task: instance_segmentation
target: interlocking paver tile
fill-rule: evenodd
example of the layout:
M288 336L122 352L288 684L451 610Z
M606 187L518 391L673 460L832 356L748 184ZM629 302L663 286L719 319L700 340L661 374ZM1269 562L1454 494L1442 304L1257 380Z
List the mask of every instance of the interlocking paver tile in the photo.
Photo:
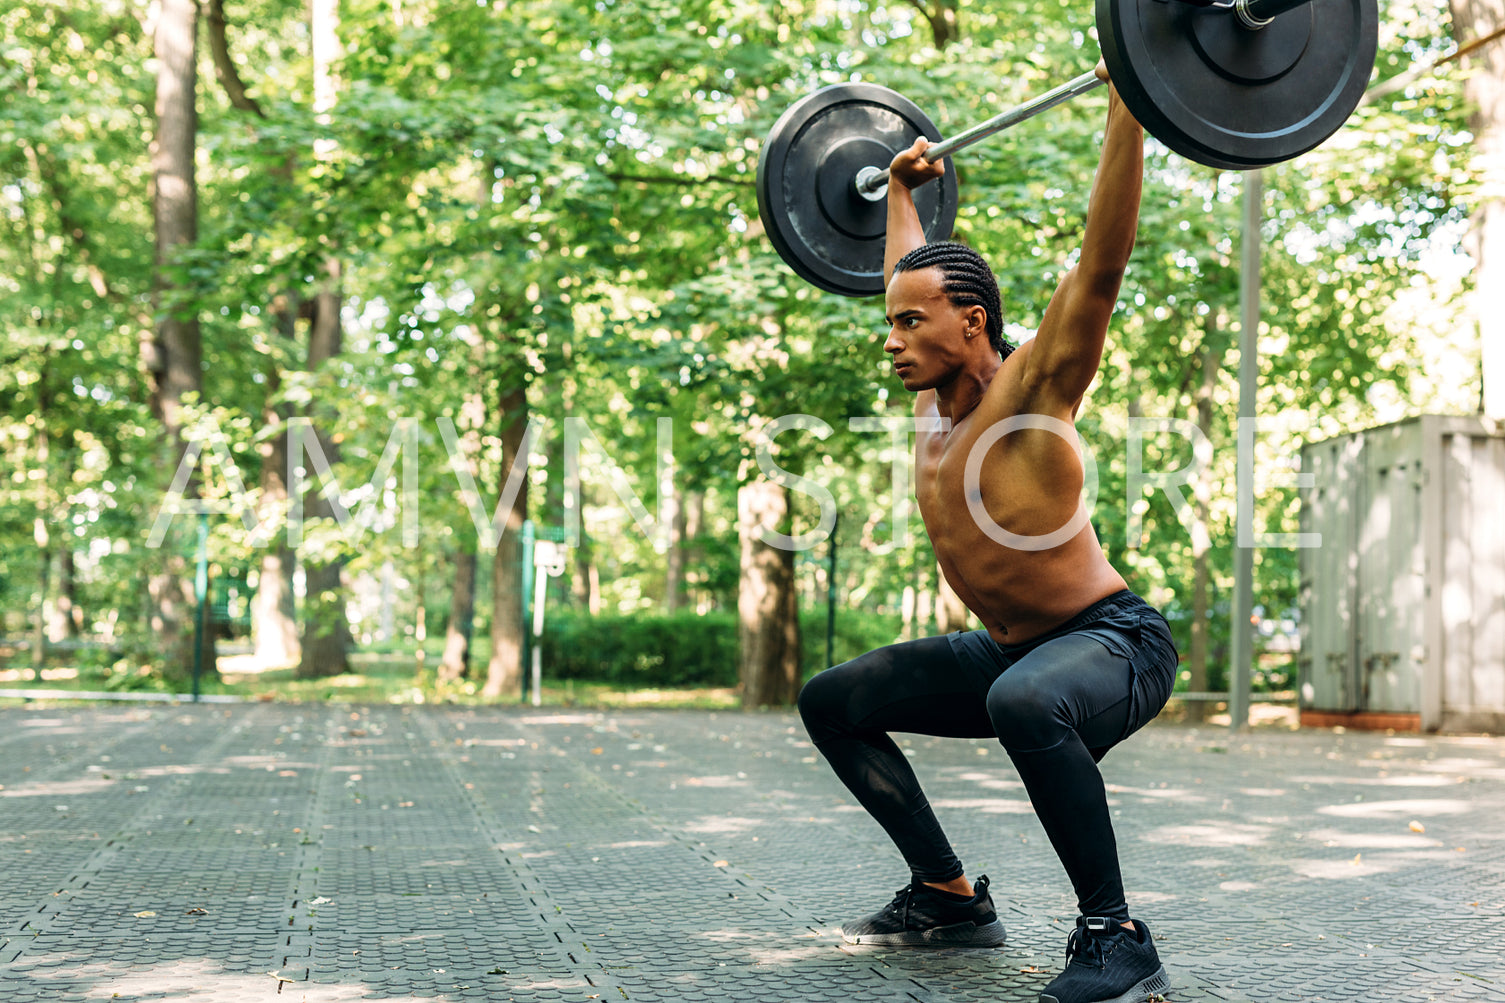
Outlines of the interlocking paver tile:
M888 1001L1030 1003L1058 969L1075 912L1070 891L1008 760L996 744L900 736L971 874L988 873L1010 941L997 951L901 951L843 946L839 923L885 903L907 875L881 830L850 800L788 713L595 712L559 710L250 705L121 709L109 706L0 708L0 1000L348 1001L353 1000ZM1151 924L1173 979L1172 1003L1275 1001L1505 1002L1505 739L1274 731L1235 736L1212 728L1152 726L1103 762L1132 906Z

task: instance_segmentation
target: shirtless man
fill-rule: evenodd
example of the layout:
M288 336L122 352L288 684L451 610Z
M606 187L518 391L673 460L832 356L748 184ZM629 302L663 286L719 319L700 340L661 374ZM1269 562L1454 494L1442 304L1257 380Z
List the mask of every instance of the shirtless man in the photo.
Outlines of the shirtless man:
M986 628L887 646L816 675L800 694L799 709L815 745L866 810L883 826L911 869L911 882L880 912L842 927L848 942L889 945L996 945L1005 941L984 876L969 882L891 731L999 740L1008 753L1075 891L1081 915L1067 943L1067 966L1041 994L1042 1003L1138 1003L1170 986L1146 925L1129 917L1103 780L1096 765L1105 753L1157 715L1171 692L1177 657L1167 624L1106 560L1080 500L1085 470L1075 446L1074 419L1096 372L1137 227L1143 167L1143 131L1110 86L1107 124L1078 262L1060 281L1035 337L1016 349L1004 341L996 278L980 255L955 243L926 244L910 190L943 174L942 162L926 163L923 138L891 161L885 265L888 351L902 385L917 394L916 495L928 534L946 579Z

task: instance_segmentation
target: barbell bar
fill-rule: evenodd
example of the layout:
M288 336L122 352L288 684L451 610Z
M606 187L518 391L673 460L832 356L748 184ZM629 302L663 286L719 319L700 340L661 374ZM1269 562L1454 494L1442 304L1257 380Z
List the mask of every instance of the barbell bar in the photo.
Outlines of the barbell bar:
M1096 18L1103 59L1125 105L1155 138L1187 159L1218 168L1248 170L1292 159L1322 143L1348 119L1366 88L1377 50L1378 0L1096 0ZM776 121L760 156L757 187L760 213L774 248L798 275L821 288L855 297L881 293L887 163L920 136L938 137L939 131L910 100L877 84L834 84L796 102ZM926 158L940 159L1102 85L1094 73L1088 73L929 147ZM956 214L957 196L953 172L915 191L927 240L946 239Z
M931 163L1053 108L1079 95L1092 91L1105 83L1094 72L1089 72L929 147L923 157ZM874 201L884 199L889 178L889 168L863 168L858 172L856 183L859 194Z

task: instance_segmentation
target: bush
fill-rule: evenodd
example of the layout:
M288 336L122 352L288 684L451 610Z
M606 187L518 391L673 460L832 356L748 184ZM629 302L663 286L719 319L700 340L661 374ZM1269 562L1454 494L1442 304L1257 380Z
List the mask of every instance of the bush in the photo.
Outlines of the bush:
M648 614L591 614L563 610L551 614L545 623L542 653L547 675L553 679L573 679L606 682L627 687L692 686L735 686L737 682L737 622L735 613L720 612L703 615L682 613L671 616Z
M542 641L542 655L547 677L609 683L630 688L693 686L729 687L738 685L737 614L728 611L705 614L589 614L568 609L549 613ZM895 640L899 628L893 616L839 609L833 647L835 664ZM803 673L807 677L826 667L826 613L810 612L801 616Z
M891 614L877 614L859 610L837 609L831 664L840 664L875 648L894 643L898 639L902 626L899 618ZM802 648L802 667L806 678L828 667L826 655L827 616L824 612L801 614Z

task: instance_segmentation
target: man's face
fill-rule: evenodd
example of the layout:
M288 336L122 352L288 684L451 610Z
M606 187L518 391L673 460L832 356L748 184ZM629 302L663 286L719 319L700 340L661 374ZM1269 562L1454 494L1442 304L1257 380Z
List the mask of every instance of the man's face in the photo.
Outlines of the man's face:
M934 388L950 381L968 362L970 345L967 333L977 325L983 312L977 307L956 307L944 293L942 272L935 267L895 273L886 292L886 319L890 329L883 349L892 356L895 371L908 391L916 391ZM980 335L973 329L973 341Z

